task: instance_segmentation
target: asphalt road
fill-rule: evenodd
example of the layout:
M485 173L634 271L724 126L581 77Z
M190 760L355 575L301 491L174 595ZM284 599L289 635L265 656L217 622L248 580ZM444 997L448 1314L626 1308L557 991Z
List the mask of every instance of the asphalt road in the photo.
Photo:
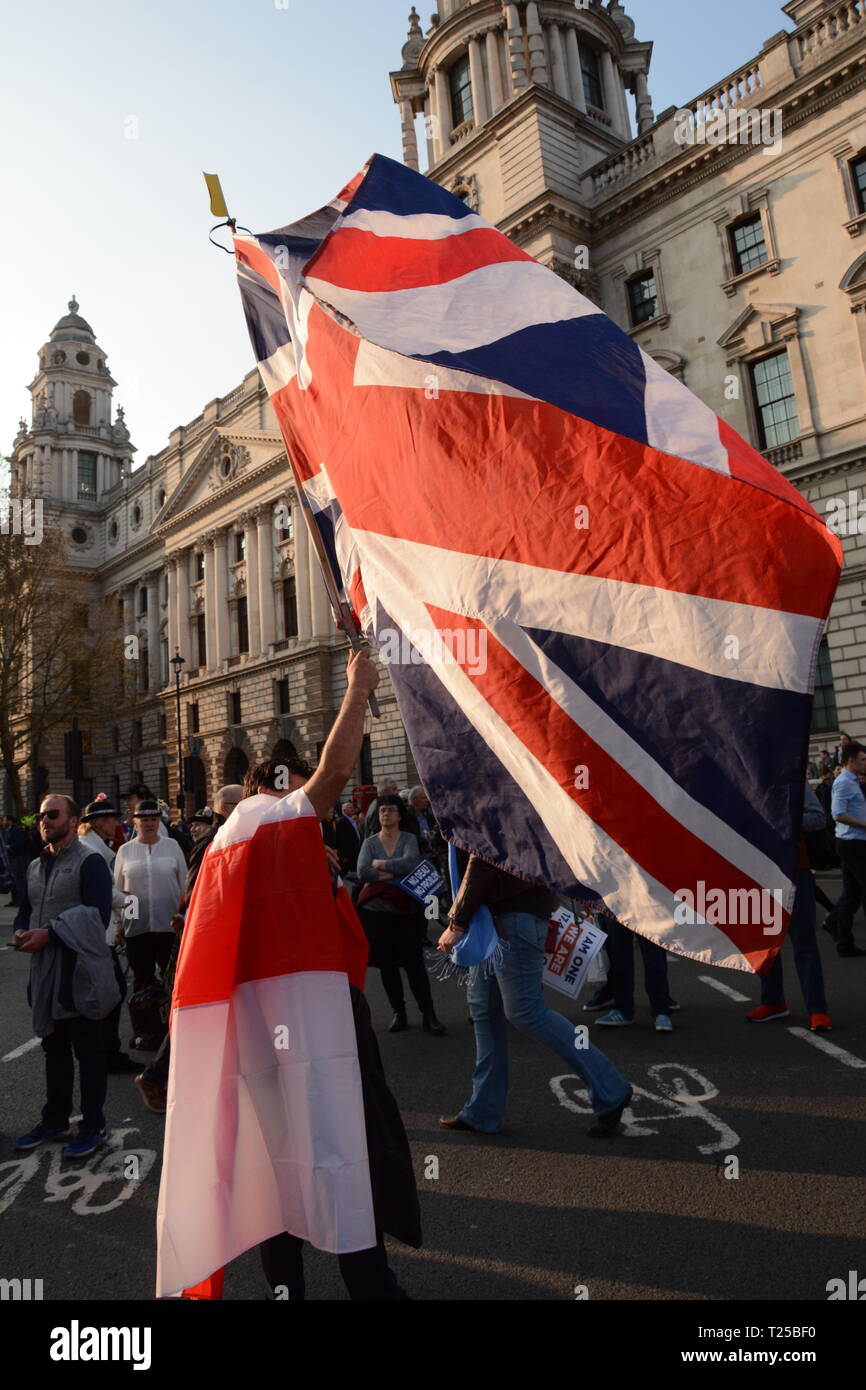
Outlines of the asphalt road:
M759 1028L743 1022L749 1003L735 1001L718 986L757 1001L756 978L671 959L671 991L681 1004L672 1036L655 1035L642 989L633 1028L590 1032L637 1089L626 1134L608 1141L587 1138L590 1117L581 1085L552 1054L512 1031L510 1108L505 1132L488 1138L438 1130L436 1116L456 1111L467 1097L474 1042L463 992L452 983L434 983L436 1008L450 1031L443 1039L425 1035L413 1007L408 1032L392 1036L386 1030L390 1013L375 970L369 976L368 993L391 1086L401 1106L414 1155L426 1244L417 1253L391 1243L391 1261L404 1287L418 1300L573 1300L585 1291L590 1300L826 1300L827 1281L866 1267L862 1236L866 1070L866 959L842 960L819 930L834 1031L825 1040L843 1053L822 1051L809 1033L789 950L785 955L791 1017ZM155 1225L163 1120L144 1108L129 1077L110 1077L107 1115L113 1134L110 1149L81 1164L62 1160L56 1145L16 1158L11 1140L36 1122L44 1097L42 1052L33 1039L25 993L28 961L7 947L11 912L0 911L0 1277L42 1279L44 1300L149 1300L154 1289ZM333 1257L307 1250L307 1298L336 1301L346 1297ZM260 1300L266 1292L255 1251L234 1262L227 1275L226 1299ZM549 1001L577 1023L593 1018L557 994Z

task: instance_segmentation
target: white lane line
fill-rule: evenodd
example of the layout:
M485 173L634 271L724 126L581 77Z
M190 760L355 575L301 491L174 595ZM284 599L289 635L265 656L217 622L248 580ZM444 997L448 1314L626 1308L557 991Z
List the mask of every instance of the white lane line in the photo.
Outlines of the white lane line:
M0 1060L4 1062L16 1059L40 1044L41 1040L39 1037L34 1037L14 1050L4 1055Z
M822 1036L800 1027L789 1027L785 1030L793 1035L802 1039L844 1064L855 1069L866 1069L866 1061L861 1059L832 1043Z
M713 977L707 976L698 976L699 980L709 985L737 1003L750 1002L749 997L738 992Z

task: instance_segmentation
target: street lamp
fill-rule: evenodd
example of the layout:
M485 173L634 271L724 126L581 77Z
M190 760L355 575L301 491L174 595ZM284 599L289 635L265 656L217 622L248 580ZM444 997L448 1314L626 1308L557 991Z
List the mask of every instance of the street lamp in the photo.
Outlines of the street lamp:
M171 664L174 669L175 679L178 768L178 786L177 805L182 817L184 811L185 799L183 788L183 763L182 746L181 713L180 678L182 668L186 665L185 660L179 653L177 647L175 655L171 660Z

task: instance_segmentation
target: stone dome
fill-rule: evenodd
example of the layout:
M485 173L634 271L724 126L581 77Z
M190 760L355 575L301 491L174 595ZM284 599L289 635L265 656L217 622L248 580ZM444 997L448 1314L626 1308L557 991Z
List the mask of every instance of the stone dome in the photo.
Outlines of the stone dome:
M54 342L67 340L82 341L95 344L96 340L94 332L91 327L77 312L79 305L74 295L68 304L69 313L59 320L50 334L50 341Z

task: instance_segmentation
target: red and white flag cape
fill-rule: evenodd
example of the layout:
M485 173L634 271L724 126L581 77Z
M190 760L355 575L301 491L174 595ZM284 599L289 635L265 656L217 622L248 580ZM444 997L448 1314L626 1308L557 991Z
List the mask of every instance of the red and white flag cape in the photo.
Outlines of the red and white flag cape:
M376 1245L360 1076L349 984L362 987L368 947L356 916L335 900L316 813L302 788L279 800L262 793L242 801L206 852L190 906L172 998L171 1058L163 1167L159 1198L157 1296L220 1297L222 1268L243 1251L285 1230L329 1252L350 1252Z

